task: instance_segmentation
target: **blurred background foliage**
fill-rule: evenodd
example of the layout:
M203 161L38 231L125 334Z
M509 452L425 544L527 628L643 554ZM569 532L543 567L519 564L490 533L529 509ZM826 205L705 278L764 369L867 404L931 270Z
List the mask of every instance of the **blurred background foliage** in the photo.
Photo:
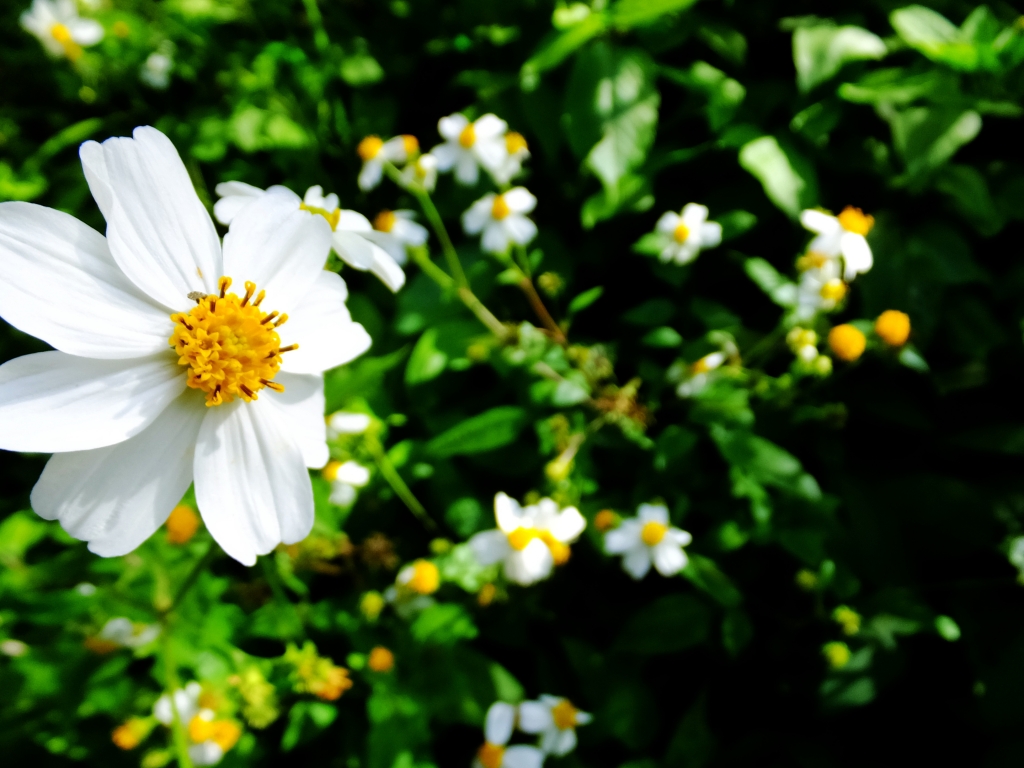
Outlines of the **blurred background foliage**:
M103 231L76 157L77 144L153 124L174 140L205 203L219 181L323 187L365 215L416 204L392 184L360 193L356 145L366 135L414 134L429 149L441 115L497 113L528 140L532 155L523 182L539 199L531 258L544 299L570 340L564 348L537 330L530 305L472 241L456 239L476 295L520 332L503 344L413 266L405 289L393 296L370 275L346 269L351 311L374 338L369 354L327 376L327 407L373 414L371 431L333 442L334 458L360 460L374 471L352 507L332 506L328 480L315 478L319 518L312 537L246 568L208 551L206 531L162 530L133 555L104 561L29 511L28 494L46 457L4 454L0 533L0 748L12 763L164 766L175 758L165 731L141 720L175 679L201 681L206 705L243 728L223 765L317 764L395 768L470 765L488 704L555 692L596 715L564 766L890 765L958 758L989 766L1019 765L1024 729L1024 511L1022 383L1024 164L1019 148L1024 97L1024 19L1011 3L804 2L800 0L616 0L579 3L406 0L93 0L79 9L105 27L102 42L54 60L19 25L22 3L8 0L0 8L0 200L30 200L71 212ZM459 542L492 525L490 501L499 489L519 499L549 494L593 520L601 509L630 515L639 503L661 498L694 538L684 578L632 581L604 554L594 524L551 580L529 588L505 585L466 561ZM859 279L839 319L864 322L894 308L912 317L912 355L872 341L864 357L823 377L800 372L785 344L778 294L808 238L797 219L801 208L850 206L872 213L875 268ZM727 241L689 266L664 265L633 250L661 213L695 200L709 207ZM427 607L381 606L399 567L420 557L438 564L442 584ZM727 338L739 357L697 397L677 398L669 371L719 348ZM487 188L461 189L443 177L434 200L449 226ZM39 343L4 325L2 359L41 349ZM387 481L396 471L426 509L426 522L411 513ZM113 616L135 622L127 636L104 629ZM160 641L138 635L159 626Z

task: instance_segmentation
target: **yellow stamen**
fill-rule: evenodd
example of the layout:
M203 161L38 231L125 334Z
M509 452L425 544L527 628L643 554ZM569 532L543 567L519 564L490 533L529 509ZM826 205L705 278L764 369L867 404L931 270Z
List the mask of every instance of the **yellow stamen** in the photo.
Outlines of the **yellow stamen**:
M534 529L518 528L507 534L509 544L515 551L521 551L525 549L533 539L538 537L537 533Z
M872 216L864 214L862 210L848 205L837 217L842 227L846 230L850 232L862 235L867 235L873 226L875 220Z
M689 228L684 223L679 223L673 231L673 239L680 244L684 243L688 238L690 234Z
M654 521L650 521L644 524L641 533L641 539L644 544L648 546L655 546L663 540L668 531L668 526Z
M389 672L393 669L395 660L393 652L387 648L382 646L376 646L371 651L368 658L367 665L372 671L383 673Z
M528 145L525 139L520 133L514 132L508 132L505 137L507 151L509 155L514 155L522 151L528 150Z
M143 718L131 718L113 731L111 737L114 744L119 748L126 751L136 748L149 733L152 727Z
M458 139L460 145L464 148L469 149L475 144L476 139L475 132L475 128L473 123L469 123L461 132Z
M841 279L832 279L825 283L820 290L820 294L823 299L837 302L843 299L847 292L847 286Z
M232 721L224 720L205 719L200 715L195 715L188 724L188 731L189 739L196 744L208 741L214 741L225 752L231 749L237 742L241 734L241 728Z
M418 594L427 595L436 592L440 584L439 568L433 563L429 561L420 559L414 562L412 575L406 583L406 586Z
M360 158L365 162L371 160L377 156L383 146L383 141L377 135L371 135L362 139L357 147L357 152Z
M570 547L564 543L558 540L548 531L542 531L538 536L548 547L552 555L555 565L561 565L569 561L571 553Z
M496 220L501 220L507 217L512 211L505 200L503 195L496 195L492 205L492 217Z
M333 483L336 479L342 463L338 461L330 461L321 471L322 477L329 482Z
M166 522L167 530L167 541L172 544L180 545L188 542L200 528L200 521L198 516L192 508L186 505L179 505L173 509Z
M223 276L219 281L220 295L204 295L189 312L170 315L175 327L169 342L178 354L180 365L189 366L187 386L206 392L207 407L232 402L236 396L248 402L258 398L257 393L266 386L278 392L284 388L273 381L282 364L281 353L297 348L294 344L282 348L276 326L270 322L278 313L263 313L256 304L247 304L234 293L227 293L232 279Z
M402 135L403 148L408 156L412 156L419 152L419 143L417 138L412 135Z
M910 319L907 314L896 310L887 310L878 317L875 324L875 333L887 344L891 346L902 346L908 340L911 329Z
M477 755L477 759L484 768L501 768L504 760L505 747L488 742L485 742L479 749Z
M797 269L802 272L812 268L822 268L828 261L828 257L818 252L811 251L798 259L796 263Z
M863 353L866 347L866 339L863 333L854 326L847 324L842 324L831 329L828 338L829 345L836 357L848 362L856 361Z
M551 710L552 718L556 727L562 730L570 729L575 727L578 711L568 699L561 699Z
M397 220L397 216L391 210L382 210L375 218L373 224L374 229L383 232L391 232Z
M706 373L716 369L724 362L724 354L717 352L705 356L694 362L690 367L692 374Z
M331 227L332 231L336 230L340 219L341 209L339 208L333 211L329 211L325 209L309 205L300 202L300 209L304 210L316 215L321 215L327 220Z
M74 61L81 57L83 52L81 47L73 40L72 35L68 27L61 23L54 23L50 29L50 33L55 40L62 46L69 60Z

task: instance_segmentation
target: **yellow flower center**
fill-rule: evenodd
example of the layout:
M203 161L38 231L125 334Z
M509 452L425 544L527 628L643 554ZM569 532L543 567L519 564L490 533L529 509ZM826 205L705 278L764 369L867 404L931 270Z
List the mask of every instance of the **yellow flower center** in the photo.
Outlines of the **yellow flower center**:
M556 565L561 565L565 563L569 560L571 553L570 547L564 543L558 540L548 531L542 531L538 536L548 547Z
M878 317L875 324L875 333L887 344L893 346L902 346L908 340L911 329L910 319L907 314L896 310L887 310Z
M847 324L842 324L831 329L828 338L829 345L835 355L842 360L850 362L857 360L863 353L866 347L866 339L863 333L854 326Z
M837 278L828 281L821 287L820 294L823 299L837 302L843 299L847 292L847 285L841 280Z
M873 226L875 220L872 216L864 214L862 210L848 205L837 217L842 227L847 231L862 235L867 235Z
M419 143L417 138L412 135L402 135L401 137L403 144L403 148L408 156L412 156L419 152Z
M507 151L509 155L514 155L523 151L528 150L528 145L525 139L520 133L514 132L508 132L505 137Z
M241 728L232 721L222 720L205 719L199 715L195 715L188 725L188 732L190 740L194 743L201 743L213 740L225 752L231 749L237 742L241 734Z
M198 515L188 505L179 505L173 509L166 522L168 542L172 544L183 544L188 542L198 530L200 523Z
M502 746L486 742L478 749L477 758L483 768L501 768L503 761L505 748Z
M413 565L413 572L406 584L407 587L417 593L425 595L431 594L439 588L440 583L439 570L435 564L426 560L416 560Z
M619 521L618 516L615 512L609 509L599 511L594 519L594 527L599 531L604 532L616 527Z
M62 46L68 59L75 61L82 55L82 49L73 39L70 31L68 27L61 23L56 23L51 26L50 31L51 36Z
M366 665L373 671L383 673L389 672L394 666L394 653L387 648L382 646L376 646L371 651Z
M515 551L521 551L525 549L532 540L538 537L537 533L534 529L518 528L507 534L508 543Z
M644 524L641 533L641 539L646 546L655 546L663 540L668 531L668 526L655 521L650 521Z
M141 718L132 718L118 727L112 733L112 741L119 748L123 750L131 750L137 747L148 734L151 729L147 722Z
M337 478L342 463L338 461L330 461L321 471L322 477L329 482L334 482Z
M811 251L798 259L796 263L797 269L802 272L812 268L822 268L827 262L829 258L822 253Z
M505 200L503 195L496 195L492 205L492 217L496 220L501 220L507 217L512 211Z
M684 243L688 238L690 234L689 228L684 223L679 223L673 231L673 239L680 244Z
M221 277L219 295L189 294L198 303L187 313L177 313L170 316L176 327L168 341L179 356L179 365L189 366L187 386L206 392L206 406L214 406L232 402L236 396L248 402L257 399L257 393L265 387L282 393L285 387L273 381L282 364L281 353L297 349L297 344L281 347L277 328L287 320L287 315L276 312L264 313L259 307L266 294L262 291L252 300L257 286L251 282L245 282L246 292L243 298L227 291L231 284L230 277Z
M551 710L552 717L556 727L562 730L570 729L575 727L578 711L568 699L561 699Z
M373 224L374 229L383 232L391 232L397 220L397 216L391 210L382 210L375 218Z
M382 148L384 142L378 136L372 135L362 139L357 147L357 152L360 158L365 162L371 160L376 157Z
M476 140L474 123L469 123L461 132L458 139L459 143L463 148L468 149L474 145Z
M336 230L338 224L340 219L341 209L338 208L333 211L329 211L325 209L314 206L308 205L304 202L301 202L299 208L313 214L322 216L327 220L331 227L332 231Z

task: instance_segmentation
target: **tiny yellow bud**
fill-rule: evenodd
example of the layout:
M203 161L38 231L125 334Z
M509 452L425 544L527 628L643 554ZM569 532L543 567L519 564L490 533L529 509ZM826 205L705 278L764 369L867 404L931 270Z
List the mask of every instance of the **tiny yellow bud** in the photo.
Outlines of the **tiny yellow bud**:
M609 509L599 511L594 520L594 526L598 531L605 532L617 526L619 522L619 516L613 511Z
M866 347L866 339L863 333L855 327L849 324L842 324L835 327L830 330L828 338L829 345L836 357L848 362L852 362L858 359L863 353Z
M841 280L837 278L824 283L820 291L821 297L825 300L837 302L842 300L845 296L847 292L847 284Z
M440 585L440 579L439 570L435 564L427 560L419 559L412 564L412 574L405 583L407 587L418 594L427 595L437 591Z
M797 586L806 591L813 591L817 586L819 580L817 574L810 570L806 569L802 569L796 574L795 581Z
M497 587L492 583L486 583L481 588L477 596L477 602L481 607L485 607L491 604L494 600L497 594Z
M395 661L393 652L387 648L382 646L376 646L371 651L366 665L374 672L385 673L389 672L393 669Z
M826 658L830 666L834 669L840 669L844 667L848 664L852 654L848 646L842 642L830 642L823 646L822 651Z
M374 159L380 151L383 145L383 141L378 136L372 135L362 139L357 147L357 152L360 158L365 162Z
M361 598L359 607L361 612L366 619L372 622L376 621L386 604L384 597L379 592L373 591L367 591Z
M173 509L167 520L167 541L178 545L187 543L194 535L200 527L200 519L193 509L186 505L179 505Z
M148 736L152 728L152 723L142 718L131 718L113 731L111 737L113 743L119 748L126 751L134 749Z
M897 310L887 310L878 317L875 324L875 332L883 342L891 346L902 346L908 340L911 329L910 319L907 314Z

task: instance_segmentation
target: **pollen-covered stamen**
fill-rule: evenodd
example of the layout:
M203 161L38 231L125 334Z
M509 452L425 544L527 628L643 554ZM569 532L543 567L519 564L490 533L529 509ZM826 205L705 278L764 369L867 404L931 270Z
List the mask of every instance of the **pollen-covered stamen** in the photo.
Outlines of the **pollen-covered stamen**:
M469 149L476 143L475 127L473 123L469 123L461 132L458 138L458 142L464 149Z
M683 223L679 223L673 230L673 238L677 243L682 244L689 238L690 232L689 228Z
M495 195L492 205L492 209L491 213L493 218L498 221L502 220L511 214L511 210L503 195Z
M288 317L277 312L263 313L258 306L266 294L260 290L255 302L249 302L256 291L255 283L247 282L244 298L229 292L232 280L223 276L218 282L219 294L199 294L196 305L187 313L176 313L170 317L176 325L169 342L179 356L179 364L189 366L187 386L205 391L207 407L232 402L237 396L248 402L258 399L258 392L265 387L282 393L284 386L273 381L282 364L281 354L298 348L297 343L282 347L277 329Z
M373 226L375 230L388 233L393 229L398 218L393 211L385 209L380 212L374 219Z
M300 209L325 218L331 227L332 231L336 230L340 219L341 209L337 208L332 211L322 208L306 204L304 201L299 205Z
M75 61L80 58L83 52L81 47L75 42L69 29L65 24L59 23L54 23L50 29L51 36L63 47L65 54L71 61Z
M382 148L384 143L377 135L370 135L362 139L357 147L357 152L360 158L365 162L373 159L378 155Z

